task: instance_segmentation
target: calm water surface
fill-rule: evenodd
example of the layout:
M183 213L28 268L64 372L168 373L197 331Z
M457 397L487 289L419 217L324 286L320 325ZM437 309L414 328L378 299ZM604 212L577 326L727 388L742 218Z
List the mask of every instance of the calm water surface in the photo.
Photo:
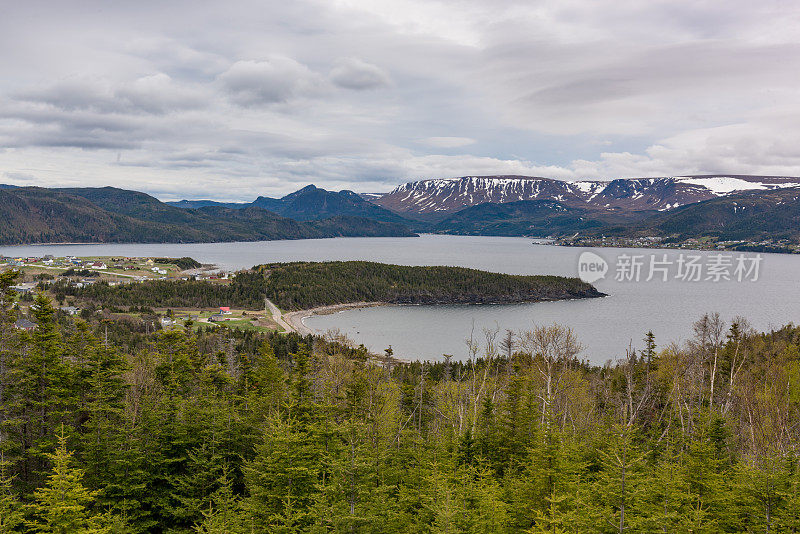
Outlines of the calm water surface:
M653 330L660 345L684 342L691 334L691 324L704 312L718 311L727 321L739 314L749 319L754 327L763 330L800 321L800 256L763 254L758 281L688 282L674 279L676 265L670 266L670 281L646 280L646 264L639 282L615 282L614 269L620 255L656 255L660 261L665 253L668 261L677 261L680 252L598 248L594 251L610 263L611 272L595 285L609 298L529 304L474 306L393 306L349 311L305 319L308 326L323 332L335 328L377 352L391 345L396 355L411 359L440 359L444 353L466 357L465 339L473 332L480 338L484 328L522 330L534 324L562 323L573 327L584 347L582 357L596 363L621 357L630 343L638 349L647 330ZM264 262L307 260L316 261L357 259L409 265L454 265L514 274L551 274L575 276L581 249L532 244L529 238L430 236L416 238L351 238L247 243L79 245L0 247L0 254L9 256L60 255L190 256L204 263L214 263L226 269L240 269ZM702 255L705 263L711 253L685 251L684 254Z

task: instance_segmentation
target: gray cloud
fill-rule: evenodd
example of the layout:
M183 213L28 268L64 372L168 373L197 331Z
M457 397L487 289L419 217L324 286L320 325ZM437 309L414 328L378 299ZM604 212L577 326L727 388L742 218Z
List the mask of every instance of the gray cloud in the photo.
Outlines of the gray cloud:
M113 83L106 79L78 78L64 79L44 88L32 88L16 92L11 97L22 102L47 105L57 110L70 112L88 111L104 114L131 114L148 113L157 115L179 110L196 108L202 106L203 96L198 88L191 88L177 84L165 73L157 73L120 83Z
M290 98L298 96L308 96L320 93L323 89L324 82L320 76L312 72L309 68L293 59L283 56L275 55L263 61L245 60L236 62L225 72L219 76L219 80L235 102L243 106L260 105L287 102Z
M409 179L466 174L517 173L566 178L725 172L800 175L800 7L777 0L621 3L604 0L535 3L524 0L344 0L340 2L237 0L223 4L209 0L144 1L134 4L90 0L79 4L42 0L10 4L0 22L0 46L15 53L0 55L0 171L6 176L34 176L39 184L119 185L174 197L215 196L228 200L253 198L256 194L282 194L310 182L324 187L379 191Z
M337 86L349 89L358 90L374 89L389 86L391 82L389 75L379 67L356 58L340 58L336 62L330 74L330 78Z

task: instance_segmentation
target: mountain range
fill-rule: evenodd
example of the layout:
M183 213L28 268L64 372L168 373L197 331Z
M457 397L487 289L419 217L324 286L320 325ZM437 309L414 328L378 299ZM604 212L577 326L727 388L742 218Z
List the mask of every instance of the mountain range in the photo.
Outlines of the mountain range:
M7 223L0 228L0 244L55 242L174 242L239 241L344 236L406 236L418 232L454 234L553 237L659 237L675 241L704 237L720 240L785 240L800 244L800 178L740 175L732 176L712 175L569 182L545 178L514 176L478 176L410 182L386 194L357 194L351 191L329 191L310 185L281 198L258 196L253 202L225 203L208 200L161 201L144 193L110 187L45 189L33 187L0 186L0 217Z
M257 206L250 206L240 209L212 205L194 209L183 209L168 205L147 194L110 187L96 188L68 188L50 189L34 187L0 188L0 244L79 242L202 242L370 236L415 236L405 225L359 217L341 215L310 221L299 221L281 216Z
M792 187L759 191L749 191L716 198L658 213L633 224L610 225L595 233L633 237L656 236L669 238L674 241L681 241L692 238L709 237L719 241L777 241L784 240L800 244L800 188Z
M378 221L402 224L412 224L411 220L385 208L368 201L352 191L345 190L337 192L324 190L313 185L309 185L281 198L273 198L260 196L250 203L221 203L208 200L167 202L169 205L181 208L197 208L213 206L241 209L253 206L262 208L285 217L301 221L313 220L335 216L346 216L363 217Z
M568 182L544 178L512 176L491 176L425 180L407 183L384 195L370 195L370 201L418 221L416 230L447 234L549 237L581 236L660 237L675 241L704 237L720 240L771 241L785 240L800 244L800 178L788 177L738 175L732 176L705 175L693 176Z
M667 210L681 206L749 190L765 191L779 188L800 186L800 178L771 176L727 175L704 175L676 177L619 179L607 181L565 181L546 178L518 176L470 176L455 178L421 180L404 184L383 195L370 197L372 202L405 216L425 220L439 220L456 211L486 203L502 204L512 202L535 200L552 200L570 206L623 211L652 211Z

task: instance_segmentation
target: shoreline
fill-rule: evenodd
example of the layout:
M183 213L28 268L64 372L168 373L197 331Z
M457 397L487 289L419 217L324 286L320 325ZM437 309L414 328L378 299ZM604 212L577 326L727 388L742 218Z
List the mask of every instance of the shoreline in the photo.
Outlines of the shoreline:
M296 238L286 237L271 239L265 239L261 238L249 240L217 241L185 241L181 242L165 241L126 241L122 242L112 241L68 242L49 242L43 243L39 242L29 243L0 244L0 248L28 247L47 246L117 245L198 245L221 244L242 244L265 243L280 241L304 241L336 239L361 239L384 238L412 238L421 237L421 233L412 233L412 235L333 235L325 237L302 237Z
M390 305L390 303L377 301L379 302L358 302L330 305L295 311L283 314L284 321L297 333L301 335L316 335L320 333L304 325L304 319L317 315L328 315L341 311Z
M486 306L516 304L525 304L584 300L588 299L609 297L610 295L600 292L594 296L567 298L550 298L533 301L503 302L468 303L451 303L447 304L427 303L395 303L379 301L367 302L355 302L322 306L289 312L282 314L282 319L295 332L301 335L319 335L320 331L314 330L305 325L304 319L318 315L328 315L348 310L388 306L460 305L465 306Z
M675 246L655 246L651 244L643 245L639 245L629 244L621 245L578 243L567 243L554 241L549 243L541 243L533 242L532 244L538 246L549 246L569 248L598 249L620 249L643 250L666 251L675 251L679 252L683 251L696 252L721 253L723 252L745 254L767 254L796 255L800 254L800 250L739 250L732 248L706 248Z

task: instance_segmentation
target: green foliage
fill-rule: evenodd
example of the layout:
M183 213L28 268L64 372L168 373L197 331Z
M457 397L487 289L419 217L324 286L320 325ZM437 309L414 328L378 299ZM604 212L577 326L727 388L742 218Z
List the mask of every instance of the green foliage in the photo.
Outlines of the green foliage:
M529 276L500 274L458 267L412 267L359 261L314 263L310 262L264 265L258 269L266 274L266 292L282 309L300 309L347 302L384 302L405 304L523 302L597 296L601 296L593 287L577 279L552 276Z
M179 258L153 258L153 262L161 264L172 264L176 265L179 269L184 270L192 269L201 267L202 264L190 257L183 257Z
M213 494L207 511L203 511L203 522L195 527L198 534L234 534L245 531L245 517L241 509L241 499L234 493L233 482L226 467L223 467L222 473L218 481L219 489Z
M67 450L63 428L55 452L49 456L53 463L53 470L43 487L37 489L33 497L34 501L31 505L31 518L28 522L29 527L35 532L59 534L96 534L110 532L110 518L100 514L92 514L89 508L97 493L86 488L82 483L83 471L70 465L72 461L72 453Z
M13 475L10 474L9 464L3 457L2 453L0 453L0 534L8 534L14 532L23 523L24 515L22 506L14 492L13 483Z
M309 434L308 427L295 417L285 418L274 416L269 419L260 443L256 444L255 459L245 466L245 478L250 495L245 505L257 530L281 529L293 526L307 526L311 524L310 509L316 495L316 484L319 477L321 451Z
M473 361L384 365L370 360L364 350L310 337L203 329L148 333L128 332L119 326L108 329L56 314L45 297L35 297L36 332L14 331L9 287L15 276L0 274L3 397L0 460L0 531L159 533L344 532L536 532L732 532L792 532L800 528L800 474L797 451L800 405L797 392L800 328L788 327L760 335L737 328L720 344L714 403L710 401L709 355L701 348L656 350L649 335L641 357L598 368L551 350L547 358L522 343L533 338L522 333L508 360L491 351Z
M78 391L74 386L74 369L65 362L62 334L55 321L55 311L48 299L40 294L34 298L33 315L38 327L31 333L24 333L18 340L19 346L8 366L4 393L4 416L2 429L7 438L3 444L6 448L9 460L24 466L19 480L30 489L41 482L48 465L47 456L54 448L56 429L64 422L69 422L69 416L76 408Z

